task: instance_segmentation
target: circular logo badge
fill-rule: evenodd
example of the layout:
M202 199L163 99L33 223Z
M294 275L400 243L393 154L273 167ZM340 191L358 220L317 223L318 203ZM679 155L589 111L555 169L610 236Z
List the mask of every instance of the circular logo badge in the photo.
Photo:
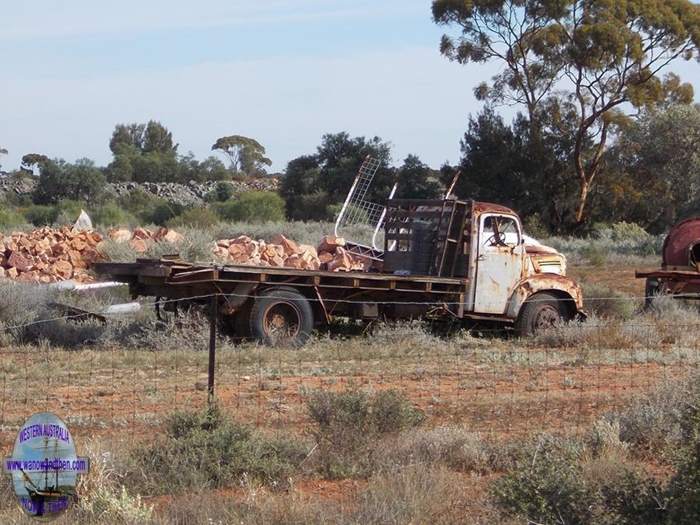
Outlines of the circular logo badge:
M39 413L30 417L21 428L15 441L12 457L4 459L4 471L11 475L14 491L23 510L30 516L46 519L57 517L65 511L76 494L78 475L87 473L89 469L89 459L77 457L76 448L69 430L60 418L50 413Z

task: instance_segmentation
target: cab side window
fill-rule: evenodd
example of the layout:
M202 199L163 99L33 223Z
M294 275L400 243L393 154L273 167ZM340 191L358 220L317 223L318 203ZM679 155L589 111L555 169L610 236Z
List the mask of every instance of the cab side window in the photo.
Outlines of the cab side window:
M484 218L482 222L481 241L482 247L488 248L493 247L514 247L520 244L521 238L517 222L513 217L503 216L491 215Z

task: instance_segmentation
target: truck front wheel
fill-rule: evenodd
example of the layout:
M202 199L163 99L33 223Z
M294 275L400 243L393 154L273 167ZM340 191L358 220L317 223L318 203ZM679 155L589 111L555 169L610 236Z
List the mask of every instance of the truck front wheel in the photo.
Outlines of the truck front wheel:
M567 304L559 298L551 294L542 292L535 295L528 299L523 306L515 326L517 335L521 337L530 336L547 329L568 318Z
M251 334L254 338L272 346L302 346L311 335L314 325L313 311L306 297L295 290L287 288L272 288L267 290L255 299L250 312L250 328Z

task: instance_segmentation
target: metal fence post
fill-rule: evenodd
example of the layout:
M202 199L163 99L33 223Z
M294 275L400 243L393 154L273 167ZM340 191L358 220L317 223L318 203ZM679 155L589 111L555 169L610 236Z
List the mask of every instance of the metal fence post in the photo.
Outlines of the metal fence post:
M218 320L218 294L216 294L211 297L210 308L210 328L209 351L208 374L208 404L211 406L214 401L215 375L216 355L217 324Z

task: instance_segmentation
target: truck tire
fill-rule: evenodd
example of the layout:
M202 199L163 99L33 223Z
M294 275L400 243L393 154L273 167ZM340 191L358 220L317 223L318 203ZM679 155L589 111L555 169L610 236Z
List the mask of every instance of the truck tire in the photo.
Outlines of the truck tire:
M254 300L250 313L250 333L253 338L271 346L301 346L310 338L314 325L313 311L306 297L293 289L280 287L266 290Z
M569 319L568 310L564 301L550 293L542 292L534 295L525 302L515 325L515 329L518 336L523 337L533 335L556 324L557 323Z
M653 309L654 305L654 300L656 296L660 294L661 288L661 284L658 278L647 278L645 285L645 310Z

